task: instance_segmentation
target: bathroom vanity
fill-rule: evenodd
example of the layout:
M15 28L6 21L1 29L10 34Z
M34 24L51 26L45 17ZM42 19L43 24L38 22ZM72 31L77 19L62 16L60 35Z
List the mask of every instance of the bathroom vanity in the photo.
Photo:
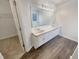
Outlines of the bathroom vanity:
M32 28L32 44L34 47L36 49L44 44L55 37L55 36L59 35L60 31L61 26L60 28L60 26L56 26L52 25L53 26L49 25L44 25L46 26L41 26L36 28Z
M60 26L56 25L55 20L56 22L55 17L55 9L56 9L55 5L51 5L48 3L44 3L40 4L40 3L35 4L37 3L31 3L31 13L32 27L32 44L35 49L36 49L44 44L55 37L55 36L59 35L60 31Z

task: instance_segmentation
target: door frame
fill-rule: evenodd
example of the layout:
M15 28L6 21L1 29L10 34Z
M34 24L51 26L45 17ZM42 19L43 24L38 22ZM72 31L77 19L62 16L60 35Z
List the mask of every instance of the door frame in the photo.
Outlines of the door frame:
M13 16L15 24L17 31L17 32L21 46L23 50L25 50L25 46L23 40L23 38L20 25L19 19L17 11L16 2L15 0L9 0L10 5Z

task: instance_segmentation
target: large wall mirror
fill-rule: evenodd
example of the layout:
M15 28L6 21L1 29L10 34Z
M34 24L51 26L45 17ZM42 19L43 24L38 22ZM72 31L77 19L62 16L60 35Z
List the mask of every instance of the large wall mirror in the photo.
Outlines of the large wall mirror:
M36 27L40 26L53 24L55 21L55 14L54 16L55 9L48 7L44 5L37 6L37 5L32 4L31 9L31 17L32 23L32 27Z

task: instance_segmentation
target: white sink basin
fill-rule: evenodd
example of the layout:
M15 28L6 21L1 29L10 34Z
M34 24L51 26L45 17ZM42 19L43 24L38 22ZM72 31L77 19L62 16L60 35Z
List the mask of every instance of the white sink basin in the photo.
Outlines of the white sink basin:
M41 33L45 31L40 28L38 28L36 29L35 30L36 33Z

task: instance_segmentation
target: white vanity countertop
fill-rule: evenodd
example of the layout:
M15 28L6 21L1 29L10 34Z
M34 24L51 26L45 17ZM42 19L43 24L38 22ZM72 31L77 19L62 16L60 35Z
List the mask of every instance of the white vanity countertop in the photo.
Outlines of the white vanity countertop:
M33 28L32 29L32 34L36 36L38 36L45 33L50 31L53 30L54 30L60 27L61 26L56 25L52 26L54 25L44 25L46 26L41 26Z

